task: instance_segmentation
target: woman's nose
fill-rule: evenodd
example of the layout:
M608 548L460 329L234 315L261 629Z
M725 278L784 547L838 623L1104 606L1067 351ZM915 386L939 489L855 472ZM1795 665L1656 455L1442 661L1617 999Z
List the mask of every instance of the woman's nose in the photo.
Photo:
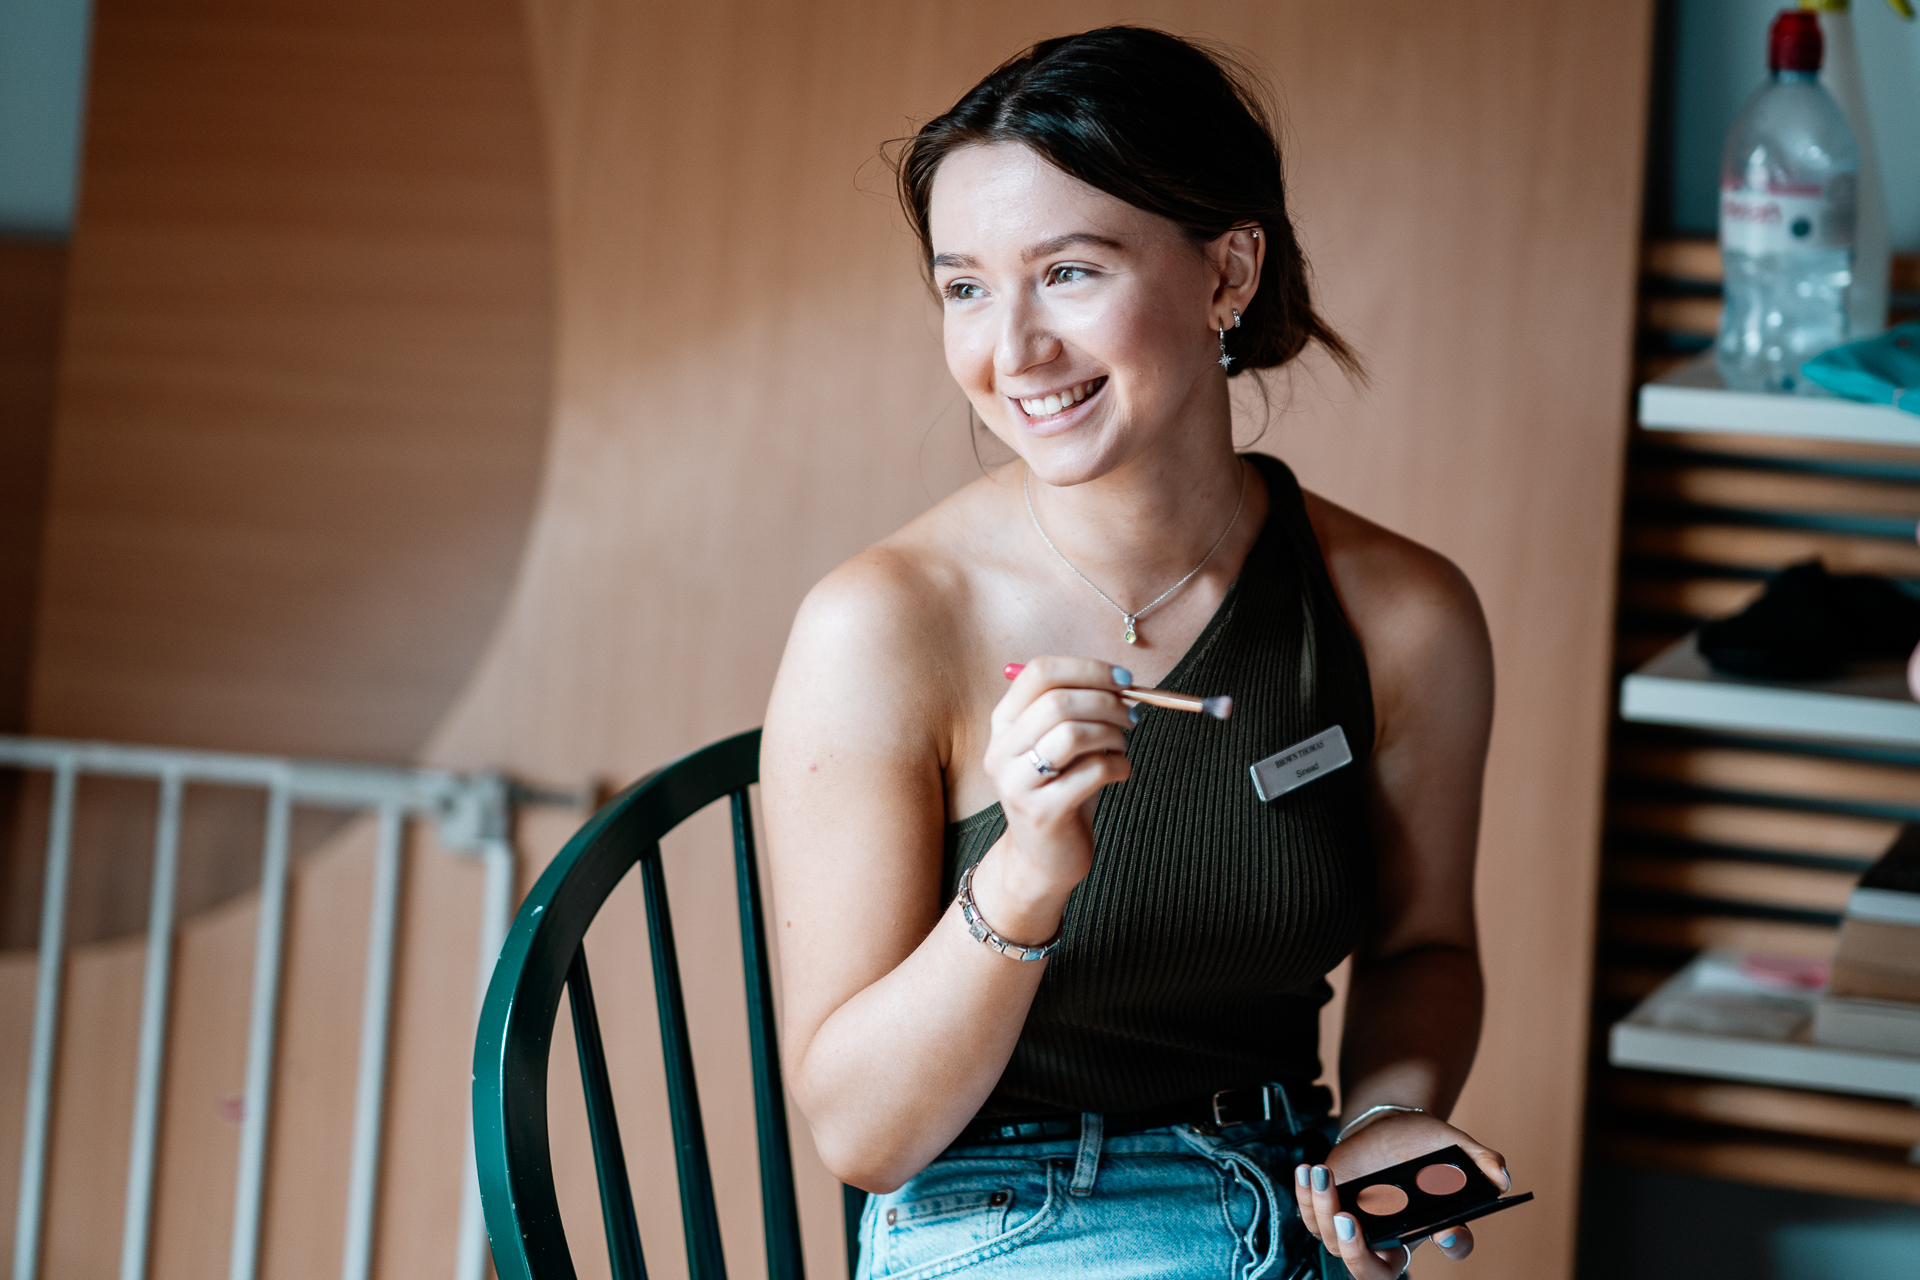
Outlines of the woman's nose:
M1017 305L1008 309L996 343L995 354L995 370L1002 375L1014 375L1049 362L1060 353L1061 342L1043 322L1035 307L1028 305Z

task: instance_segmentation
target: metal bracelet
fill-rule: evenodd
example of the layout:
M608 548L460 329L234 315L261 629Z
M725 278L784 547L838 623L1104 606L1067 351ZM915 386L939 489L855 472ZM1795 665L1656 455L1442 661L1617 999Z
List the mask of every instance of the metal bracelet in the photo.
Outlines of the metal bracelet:
M1378 1104L1367 1109L1344 1125L1340 1130L1335 1140L1336 1145L1381 1115L1392 1113L1427 1114L1423 1108L1392 1104Z
M1044 959L1059 945L1065 922L1050 940L1037 946L1027 946L1013 942L996 933L986 922L980 913L971 891L971 881L978 864L967 868L960 877L957 898L965 922L972 937L1005 956L1019 961L1032 962Z

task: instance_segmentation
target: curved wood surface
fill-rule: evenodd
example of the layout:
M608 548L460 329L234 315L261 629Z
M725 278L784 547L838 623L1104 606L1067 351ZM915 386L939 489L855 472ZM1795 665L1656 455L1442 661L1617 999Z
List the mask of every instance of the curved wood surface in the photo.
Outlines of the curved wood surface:
M550 249L539 143L518 10L505 0L272 0L104 0L97 6L80 214L73 239L29 723L36 734L394 761L415 756L477 657L514 576L537 492L551 360Z

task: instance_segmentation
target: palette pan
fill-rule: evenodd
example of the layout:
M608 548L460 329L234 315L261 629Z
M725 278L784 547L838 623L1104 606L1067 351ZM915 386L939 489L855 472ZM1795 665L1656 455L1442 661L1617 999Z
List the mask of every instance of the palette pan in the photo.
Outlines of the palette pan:
M1341 1207L1353 1213L1370 1248L1389 1248L1412 1242L1432 1234L1532 1200L1532 1192L1504 1196L1457 1144L1336 1186Z

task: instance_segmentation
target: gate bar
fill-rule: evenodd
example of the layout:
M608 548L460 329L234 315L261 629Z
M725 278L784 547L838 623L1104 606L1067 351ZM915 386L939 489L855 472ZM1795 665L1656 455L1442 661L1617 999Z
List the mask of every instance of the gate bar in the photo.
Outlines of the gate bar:
M46 1165L63 970L64 927L77 773L76 761L69 755L56 759L40 928L35 1005L15 1236L14 1280L36 1280L44 1206Z
M380 807L378 819L378 842L373 881L353 1145L349 1183L347 1227L341 1280L367 1280L370 1271L376 1209L386 1076L403 841L403 814L391 804Z
M277 1010L284 939L291 799L285 777L275 778L270 792L255 959L240 1156L229 1280L254 1280L257 1270L276 1038Z
M179 844L183 799L183 779L177 768L162 772L151 889L133 1128L130 1150L120 1273L121 1280L144 1280L147 1270L168 1019Z

